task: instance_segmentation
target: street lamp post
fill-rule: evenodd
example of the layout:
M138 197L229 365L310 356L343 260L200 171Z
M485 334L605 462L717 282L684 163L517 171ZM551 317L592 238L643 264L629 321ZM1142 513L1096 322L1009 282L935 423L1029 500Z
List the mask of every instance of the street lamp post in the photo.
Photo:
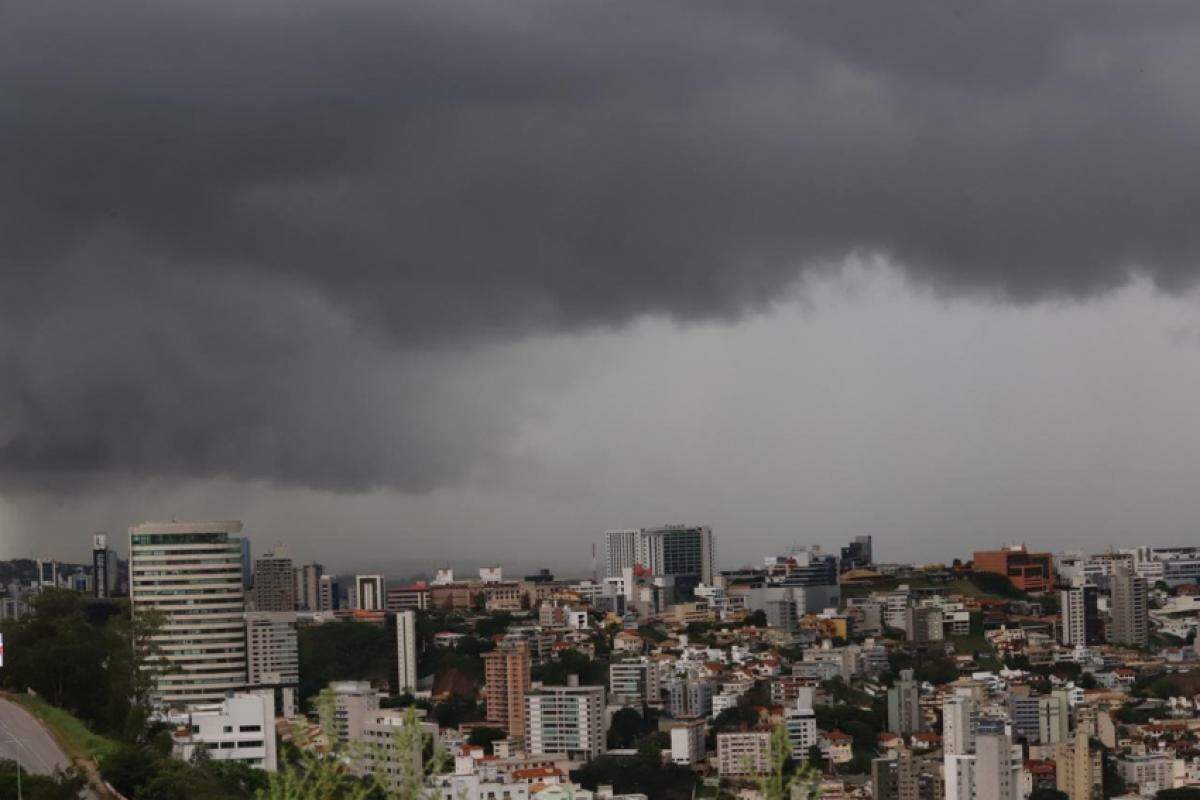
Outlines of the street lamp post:
M22 769L19 757L14 758L17 772L17 800L22 800L22 782L21 775ZM8 740L12 742L19 747L23 748L24 744L20 741L12 734L8 734Z

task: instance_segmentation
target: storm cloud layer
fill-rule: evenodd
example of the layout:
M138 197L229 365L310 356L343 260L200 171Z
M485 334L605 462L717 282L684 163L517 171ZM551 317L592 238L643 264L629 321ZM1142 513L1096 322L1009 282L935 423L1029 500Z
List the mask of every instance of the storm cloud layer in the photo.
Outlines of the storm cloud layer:
M252 477L317 488L422 490L459 479L502 447L557 364L524 376L497 369L489 355L507 342L625 324L651 314L685 320L732 319L762 308L809 271L832 269L851 256L878 256L939 291L1016 301L1097 295L1141 275L1170 292L1194 285L1199 254L1200 10L1195 4L1009 3L975 7L938 3L417 2L281 0L179 4L0 1L0 481L51 488L98 476Z

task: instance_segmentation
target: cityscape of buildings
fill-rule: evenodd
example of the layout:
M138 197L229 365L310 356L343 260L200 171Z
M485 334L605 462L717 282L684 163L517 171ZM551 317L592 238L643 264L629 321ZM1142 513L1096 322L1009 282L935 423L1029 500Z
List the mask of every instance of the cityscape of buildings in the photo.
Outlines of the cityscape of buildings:
M823 796L888 800L1020 800L1051 789L1075 800L1141 796L1200 784L1200 641L1200 547L1132 546L1099 553L1034 551L1023 545L970 553L947 564L883 563L870 536L860 536L834 554L799 545L750 567L719 569L715 533L709 526L677 525L603 532L603 573L561 580L547 570L511 579L500 564L466 575L439 567L424 581L395 581L382 574L332 575L320 563L295 564L282 544L255 555L241 521L140 523L129 528L127 558L120 558L107 534L94 534L90 562L6 561L0 621L36 614L36 596L47 589L81 592L102 603L127 596L133 617L155 620L145 653L156 714L171 724L175 755L188 760L199 750L269 771L278 769L281 739L302 747L329 747L330 740L297 738L297 731L321 723L313 697L303 697L299 639L320 625L362 625L385 631L390 656L386 681L333 675L324 692L334 706L332 741L369 745L351 766L357 771L399 776L393 733L413 720L407 709L417 703L419 725L454 757L445 771L429 777L431 789L445 798L549 800L569 785L578 797L592 796L571 777L589 762L638 752L617 733L632 710L665 764L690 770L703 780L753 791L753 779L772 769L775 729L785 731L791 758L809 764ZM457 698L476 704L477 718L439 725L440 705ZM446 666L439 651L478 658L478 680ZM485 748L471 741L480 728L496 732Z

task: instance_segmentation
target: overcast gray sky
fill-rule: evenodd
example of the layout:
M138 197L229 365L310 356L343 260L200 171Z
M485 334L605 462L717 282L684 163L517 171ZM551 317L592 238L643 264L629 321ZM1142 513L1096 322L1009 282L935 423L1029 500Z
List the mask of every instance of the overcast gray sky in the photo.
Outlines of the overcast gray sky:
M952 3L631 2L226 0L171 6L135 0L51 4L0 3L0 554L83 558L88 533L160 516L243 518L259 550L279 539L338 570L383 565L392 572L485 561L586 571L590 545L605 527L703 520L716 528L722 564L741 564L793 542L836 543L871 532L883 558L943 559L1013 540L1051 547L1195 541L1200 329L1195 313L1200 201L1200 9L1192 3L1008 3L970 9Z

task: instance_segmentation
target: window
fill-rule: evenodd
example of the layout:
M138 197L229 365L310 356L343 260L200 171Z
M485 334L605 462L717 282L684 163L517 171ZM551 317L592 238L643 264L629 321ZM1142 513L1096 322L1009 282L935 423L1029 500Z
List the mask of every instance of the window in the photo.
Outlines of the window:
M243 725L239 727L239 732L243 733L250 732L260 732L262 729L261 725Z

